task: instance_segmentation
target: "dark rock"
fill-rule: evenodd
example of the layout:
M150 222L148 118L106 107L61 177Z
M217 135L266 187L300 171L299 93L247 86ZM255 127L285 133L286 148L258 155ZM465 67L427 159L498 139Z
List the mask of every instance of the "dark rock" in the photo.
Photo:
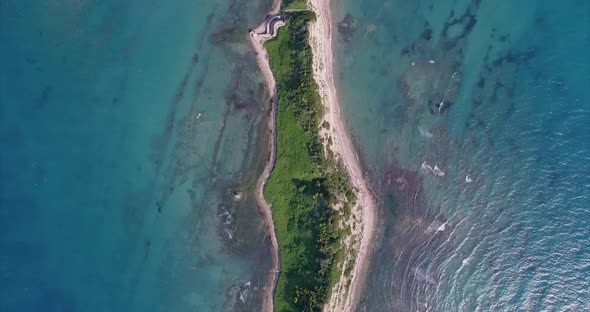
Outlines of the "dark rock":
M344 41L349 41L352 37L356 30L357 26L357 24L351 14L347 14L343 19L342 21L338 23L338 31L339 33L342 37Z
M423 39L428 41L429 40L432 38L432 29L427 29L422 33L422 37Z

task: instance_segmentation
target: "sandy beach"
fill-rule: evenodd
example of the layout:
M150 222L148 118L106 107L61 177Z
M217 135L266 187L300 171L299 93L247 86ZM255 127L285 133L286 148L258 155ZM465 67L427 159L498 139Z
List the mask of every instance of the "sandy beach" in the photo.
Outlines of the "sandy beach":
M316 21L310 25L310 42L313 53L313 62L314 78L319 87L319 91L326 114L323 119L332 126L324 134L332 138L333 144L328 146L342 161L348 171L357 194L357 201L352 213L362 218L362 227L357 229L353 236L360 236L360 243L349 289L347 295L345 288L335 289L325 309L329 311L353 311L358 304L366 276L366 269L371 250L371 242L374 234L376 205L373 197L368 188L353 144L340 111L334 79L331 12L329 0L309 0L310 9L316 13L317 17Z

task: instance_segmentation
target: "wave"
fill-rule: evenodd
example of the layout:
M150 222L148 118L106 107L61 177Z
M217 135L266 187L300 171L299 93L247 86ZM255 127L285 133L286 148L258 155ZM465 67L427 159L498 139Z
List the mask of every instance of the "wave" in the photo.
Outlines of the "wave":
M438 176L444 176L445 174L445 172L443 171L436 165L433 167L429 165L425 162L423 162L421 166L421 169L426 169Z

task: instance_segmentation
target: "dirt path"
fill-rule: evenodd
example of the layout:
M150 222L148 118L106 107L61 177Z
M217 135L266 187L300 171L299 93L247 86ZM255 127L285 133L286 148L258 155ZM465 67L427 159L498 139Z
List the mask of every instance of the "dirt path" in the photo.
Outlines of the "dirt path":
M281 1L275 1L272 10L268 14L269 17L260 25L250 33L250 40L257 54L257 60L260 68L264 76L269 89L271 102L271 115L268 126L271 136L268 147L269 151L269 157L262 174L258 180L256 187L256 200L264 215L265 220L269 227L269 232L272 248L272 267L269 272L267 285L264 289L263 300L263 311L273 312L273 298L277 283L280 270L280 257L271 208L264 198L264 188L266 183L275 164L276 152L276 115L278 98L277 93L276 81L270 68L268 57L263 45L268 40L276 36L278 27L285 25L282 21L271 18L279 13ZM266 27L270 25L270 29Z

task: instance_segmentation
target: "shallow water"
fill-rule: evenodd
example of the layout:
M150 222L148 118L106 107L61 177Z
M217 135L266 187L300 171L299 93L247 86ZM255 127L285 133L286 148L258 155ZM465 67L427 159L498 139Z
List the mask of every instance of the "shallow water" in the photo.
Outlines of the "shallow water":
M264 128L269 108L267 94L251 48L246 43L247 29L262 19L271 1L176 1L4 1L0 6L0 69L0 151L0 311L216 311L234 309L256 310L267 264L269 244L266 231L250 192L266 158ZM244 191L245 198L240 202L233 202L232 191Z
M590 309L590 169L590 28L590 4L586 1L363 1L343 1L333 6L339 34L336 41L339 92L345 115L374 188L380 196L382 223L362 307L365 311L488 311L492 310L577 311Z

